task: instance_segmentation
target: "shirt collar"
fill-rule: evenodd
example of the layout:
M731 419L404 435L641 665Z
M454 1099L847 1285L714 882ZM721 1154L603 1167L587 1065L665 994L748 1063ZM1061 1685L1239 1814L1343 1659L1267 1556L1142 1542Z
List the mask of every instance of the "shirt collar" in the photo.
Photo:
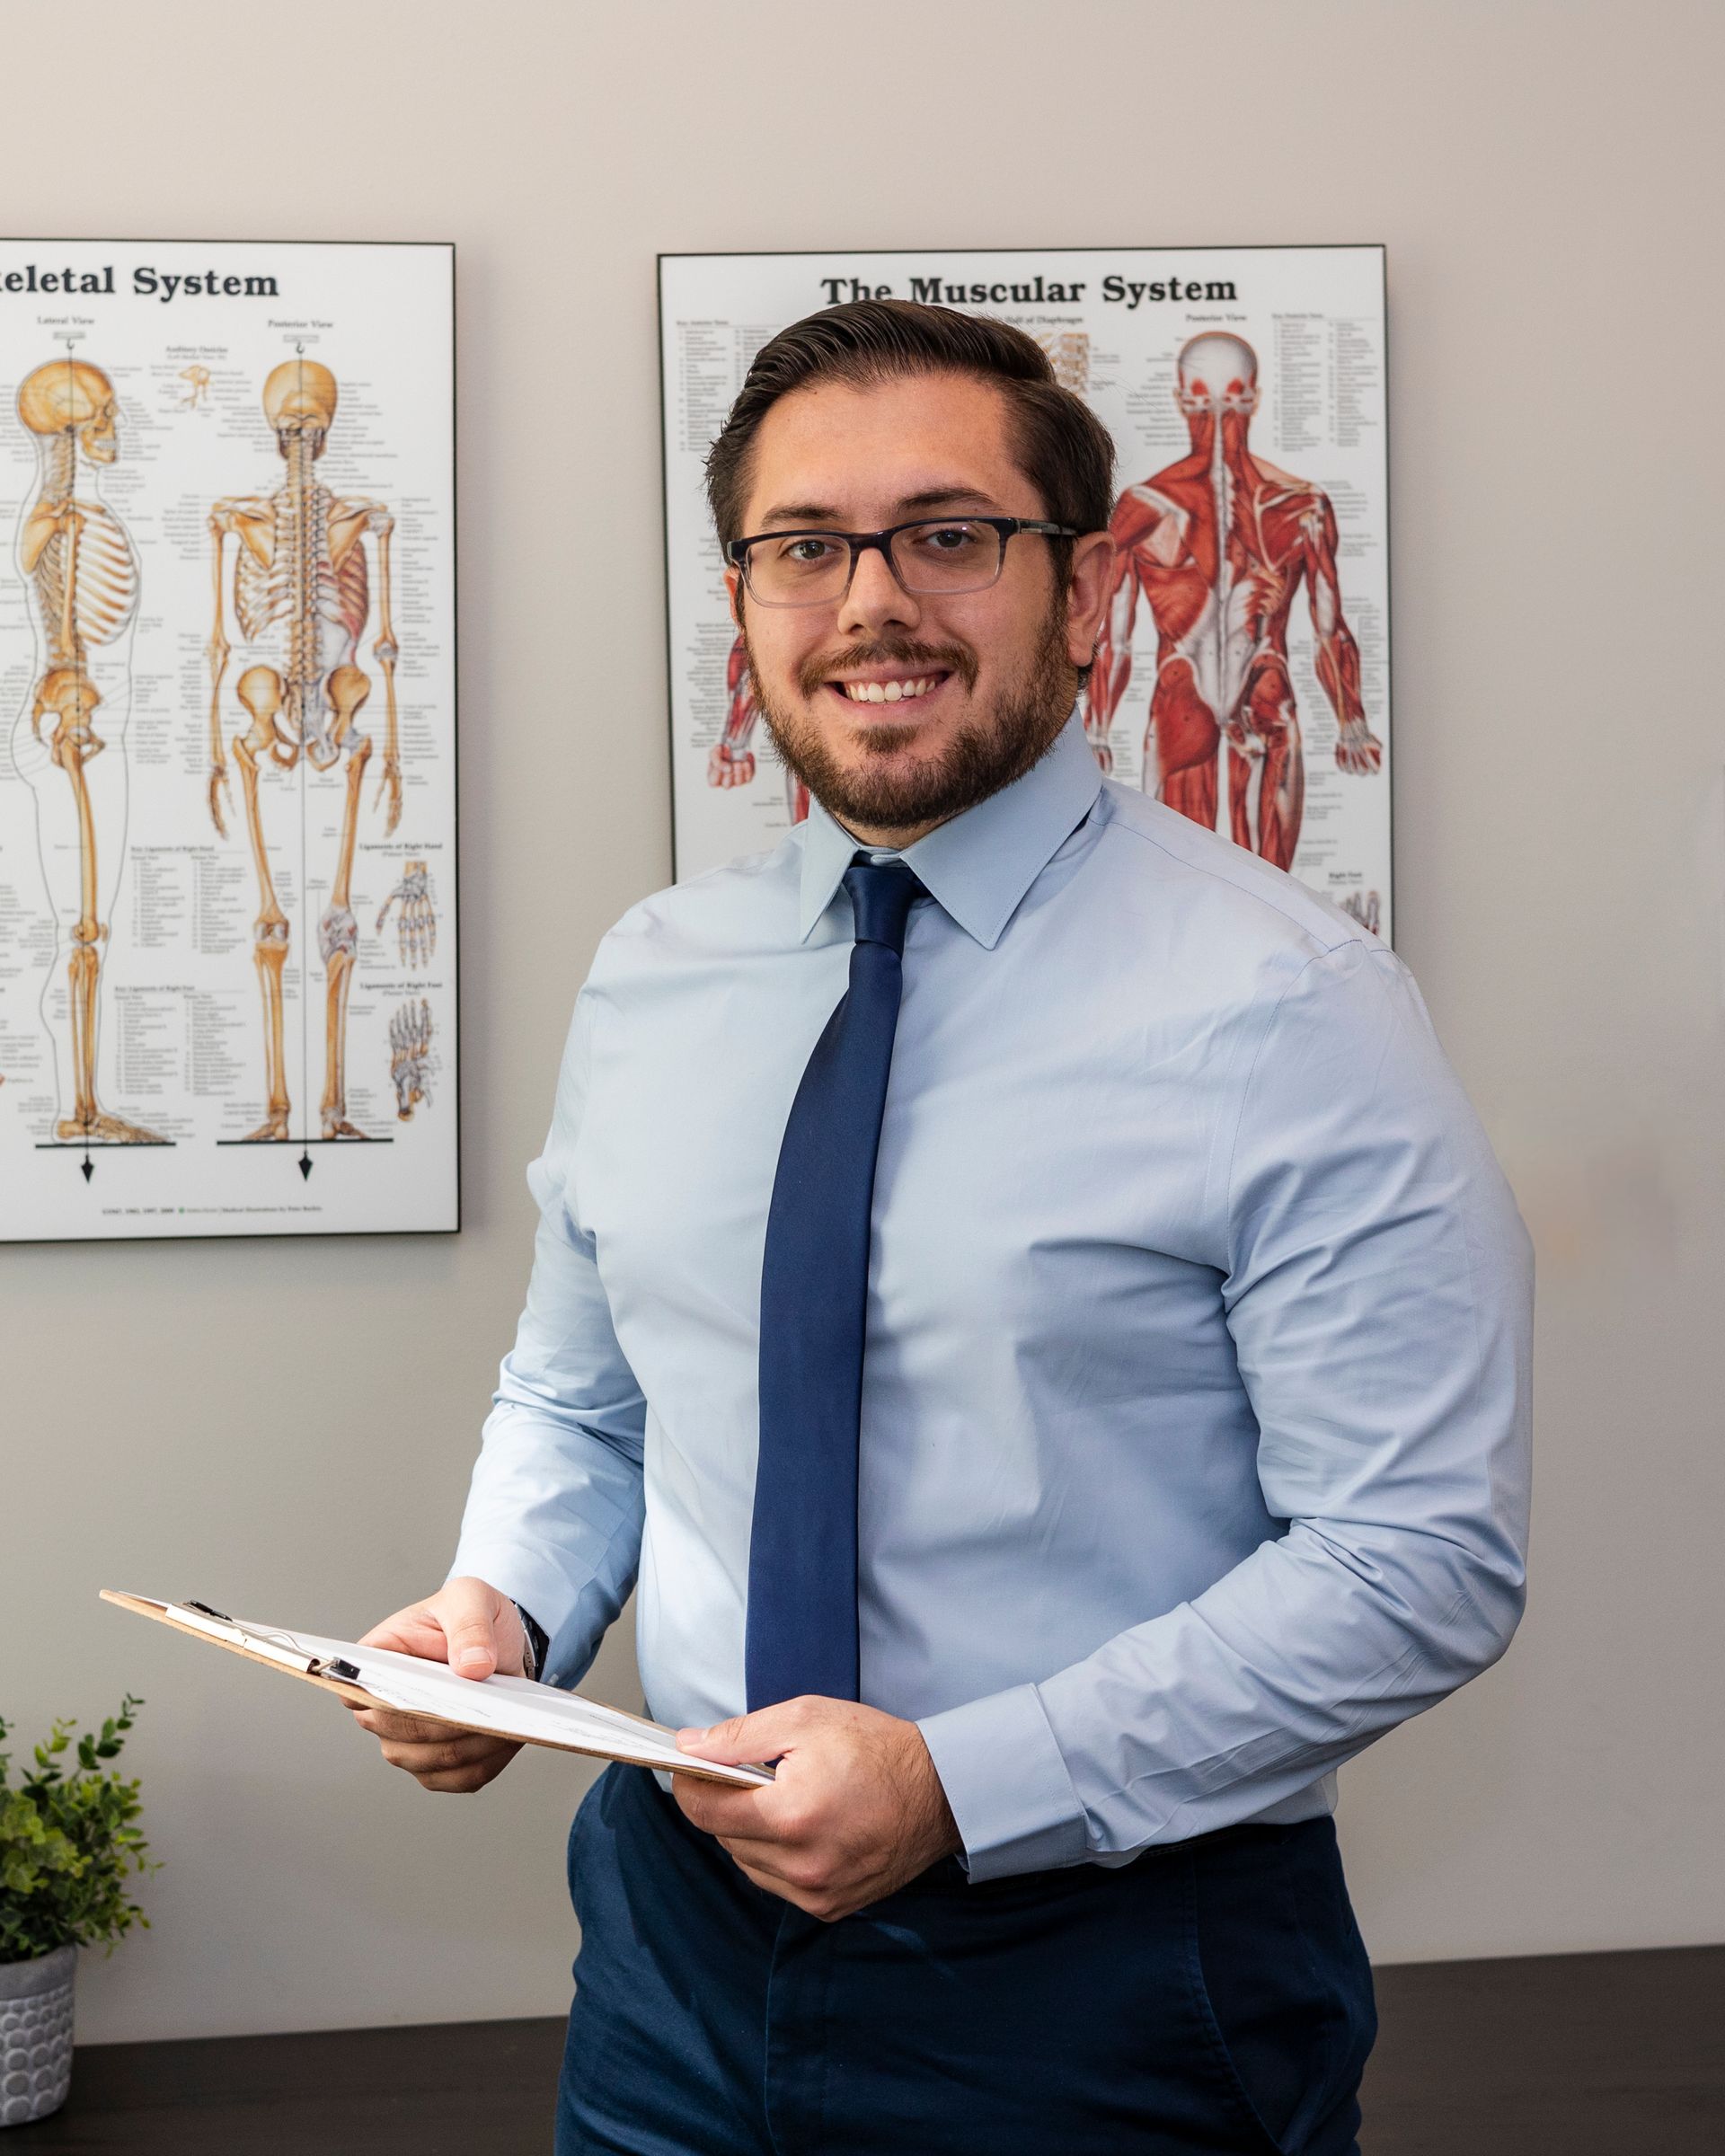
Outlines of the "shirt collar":
M1039 873L1090 809L1101 788L1100 771L1075 712L1048 751L1031 771L905 849L902 856L945 912L981 945L992 950ZM830 905L860 843L812 799L806 822L801 878L800 941L806 941Z

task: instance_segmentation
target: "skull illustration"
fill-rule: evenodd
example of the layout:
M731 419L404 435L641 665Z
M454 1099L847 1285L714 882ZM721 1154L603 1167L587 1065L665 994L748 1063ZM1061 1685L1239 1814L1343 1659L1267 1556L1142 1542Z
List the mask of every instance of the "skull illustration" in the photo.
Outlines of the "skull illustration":
M1257 360L1252 348L1243 340L1227 333L1206 332L1188 341L1178 358L1175 399L1182 411L1193 415L1209 412L1250 416L1258 404Z
M314 455L321 455L338 405L337 383L330 370L316 361L297 358L276 367L267 378L263 392L263 408L285 456L294 438L310 437Z
M116 425L118 401L112 384L100 368L69 358L43 364L24 379L18 392L17 407L21 420L32 433L45 437L75 431L86 458L98 464L113 463L117 450Z

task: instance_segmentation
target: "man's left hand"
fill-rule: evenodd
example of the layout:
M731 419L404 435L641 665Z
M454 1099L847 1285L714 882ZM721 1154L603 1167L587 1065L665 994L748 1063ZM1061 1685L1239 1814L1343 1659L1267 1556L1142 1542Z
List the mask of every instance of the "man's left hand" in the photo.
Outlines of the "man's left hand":
M751 1882L828 1922L889 1895L962 1842L918 1726L857 1702L807 1695L702 1729L679 1730L678 1746L693 1757L733 1763L776 1761L775 1780L767 1788L730 1787L676 1774L672 1789L684 1813L695 1825L715 1835Z

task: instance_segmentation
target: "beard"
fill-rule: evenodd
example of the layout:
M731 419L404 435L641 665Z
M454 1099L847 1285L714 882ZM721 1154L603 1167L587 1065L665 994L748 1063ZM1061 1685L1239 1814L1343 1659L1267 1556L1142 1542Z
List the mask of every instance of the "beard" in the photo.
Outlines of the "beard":
M1004 687L992 711L960 727L939 753L893 766L891 761L916 739L915 727L872 726L860 739L871 762L853 770L837 759L829 744L829 729L803 708L789 710L769 693L755 663L746 623L741 630L756 704L783 761L827 811L846 826L890 830L943 822L980 803L1028 773L1054 745L1073 707L1080 678L1066 650L1065 595L1057 592L1041 625L1036 648L1022 675ZM919 642L889 635L808 661L798 671L797 685L806 699L817 696L833 674L871 665L893 664L948 669L971 691L978 676L977 658L967 647Z

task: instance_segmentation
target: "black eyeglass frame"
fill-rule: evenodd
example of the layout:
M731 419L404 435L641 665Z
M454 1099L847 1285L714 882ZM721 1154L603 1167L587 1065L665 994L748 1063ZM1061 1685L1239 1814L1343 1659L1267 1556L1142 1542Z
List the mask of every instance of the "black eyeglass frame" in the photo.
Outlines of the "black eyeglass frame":
M949 595L958 597L991 588L1004 572L1007 541L1020 534L1053 537L1082 535L1077 529L1047 520L993 516L960 515L949 517L918 517L871 533L852 533L824 527L804 527L761 533L730 542L724 552L728 563L738 570L751 598L765 608L791 609L842 604L848 594L862 552L873 548L880 552L892 577L908 596L942 596L941 590L914 592L900 574L891 552L891 542L904 531L946 524L980 526L993 529L1001 540L995 574L986 582ZM842 590L814 599L776 600L760 596L750 581L747 557L749 548L769 542L816 537L844 542L849 547L849 563Z

